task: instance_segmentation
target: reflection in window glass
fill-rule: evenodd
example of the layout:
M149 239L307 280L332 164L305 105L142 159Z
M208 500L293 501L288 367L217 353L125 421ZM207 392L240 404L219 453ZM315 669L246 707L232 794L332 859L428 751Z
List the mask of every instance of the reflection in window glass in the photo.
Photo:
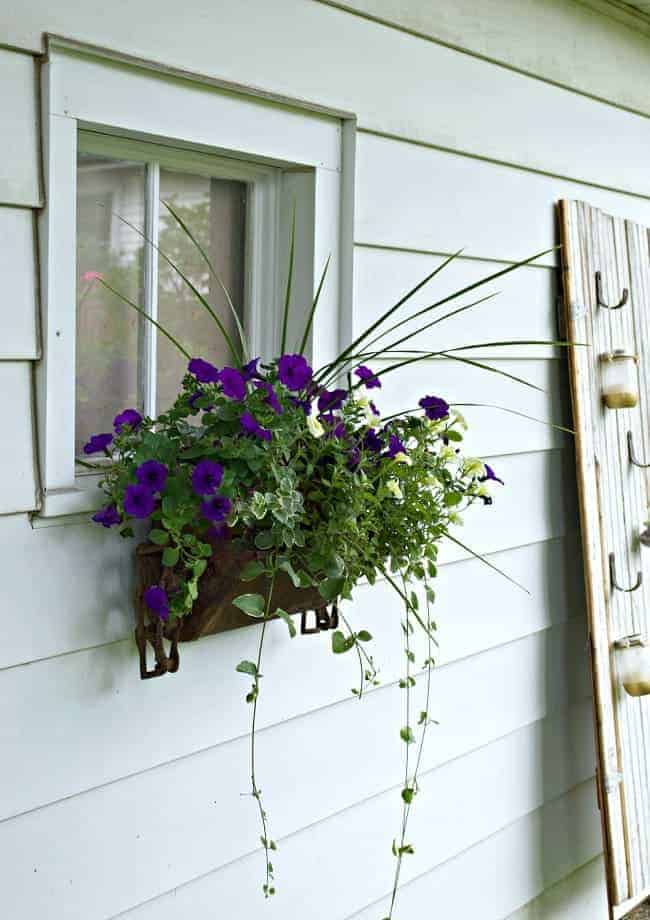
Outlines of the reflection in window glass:
M204 250L228 291L240 318L243 314L246 184L236 181L213 179L160 169L160 196L163 202L167 200L189 228ZM213 319L174 270L160 257L159 261L158 320L193 356L200 356L220 367L233 361L220 332ZM160 249L179 267L211 305L236 346L240 345L235 322L222 290L194 245L161 203L159 237ZM165 411L174 400L187 365L186 358L163 336L159 334L157 350L157 412Z
M143 242L140 236L117 218L117 213L139 227L144 225L144 165L79 153L77 178L77 327L76 350L76 422L75 445L76 456L82 455L82 447L92 433L111 431L114 414L126 407L141 408L138 378L140 323L138 314L101 284L101 278L138 305L142 302Z

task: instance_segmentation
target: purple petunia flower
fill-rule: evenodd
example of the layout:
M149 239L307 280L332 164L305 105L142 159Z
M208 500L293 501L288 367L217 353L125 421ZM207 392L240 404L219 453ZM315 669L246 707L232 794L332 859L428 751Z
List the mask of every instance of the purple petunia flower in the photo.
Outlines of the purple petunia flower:
M224 523L219 523L221 524L212 525L206 533L207 537L214 540L225 540L230 539L231 533L230 528Z
M135 471L136 478L141 485L145 486L152 492L162 492L165 487L168 475L168 469L166 465L155 460L148 460L141 464Z
M504 482L501 478L497 477L492 467L487 464L484 464L485 468L485 475L479 478L479 482L494 481L504 485Z
M324 389L321 393L318 399L318 408L320 413L331 412L340 409L349 395L346 389L337 389L330 391Z
M406 453L406 448L402 441L395 435L391 434L389 437L389 442L388 449L384 455L385 457L394 458L397 454Z
M245 411L240 418L240 424L245 433L266 441L270 441L272 438L272 432L260 426L257 421L251 413Z
M344 421L339 421L333 429L331 433L334 438L340 439L344 439L347 435L347 431Z
M282 414L284 410L273 387L269 382L261 380L256 380L254 384L258 389L263 389L266 393L265 403L271 407L277 414Z
M201 504L200 509L202 514L207 520L217 523L223 522L227 518L230 513L232 506L231 500L225 496L221 495L215 495Z
M201 358L192 358L188 365L189 372L193 374L200 383L216 383L219 379L219 371L215 366Z
M222 483L224 471L223 467L217 462L207 459L203 459L194 468L191 479L193 491L198 495L207 495L216 491Z
M347 464L349 469L353 471L358 467L361 459L361 454L359 449L355 447L350 451L348 460Z
M375 429L371 428L365 433L363 440L363 446L367 449L375 453L381 451L384 445L382 440L378 435Z
M371 399L369 402L369 406L373 414L378 417L380 416L380 413L375 404Z
M243 377L247 382L256 379L262 379L257 367L260 358L256 357L243 366L242 371Z
M123 432L125 426L129 426L134 432L141 424L143 419L140 413L134 409L126 409L117 415L113 421L115 431L118 435Z
M156 502L153 494L150 489L140 483L128 485L126 488L124 498L124 508L127 514L140 519L148 517L153 512Z
M106 528L119 524L121 521L121 517L115 505L110 505L103 508L91 517L93 521L100 524Z
M231 367L225 367L219 374L219 381L222 387L222 390L225 396L236 401L242 401L246 395L246 384L245 379L241 372Z
M445 418L449 415L449 405L444 399L433 396L426 396L419 400L419 404L425 411L426 417L431 420L439 420Z
M297 391L302 389L311 381L313 372L310 366L302 355L294 354L285 354L278 360L278 375L280 382L286 386L290 391Z
M92 435L89 441L84 445L83 449L84 453L88 455L100 452L105 451L112 441L113 439L113 435L109 433L100 433L102 434Z
M151 585L144 591L144 601L151 611L162 620L167 620L169 616L169 600L166 591L161 587L157 585Z
M201 406L197 407L196 403L206 395L204 391L199 389L190 396L188 400L188 406L192 409L201 409L206 412L210 411L213 407L212 404L205 406Z
M301 400L295 397L290 396L289 399L292 404L298 408L302 409L306 416L310 416L312 411L312 403L308 400Z
M364 384L367 389L377 388L381 388L382 385L377 375L367 366L361 365L354 372Z

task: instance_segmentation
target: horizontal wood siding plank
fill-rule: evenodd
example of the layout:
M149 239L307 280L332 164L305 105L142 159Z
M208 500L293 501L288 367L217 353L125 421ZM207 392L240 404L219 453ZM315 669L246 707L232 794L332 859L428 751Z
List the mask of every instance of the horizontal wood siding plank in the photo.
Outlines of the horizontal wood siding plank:
M208 896L193 902L191 885L157 904L161 917L184 916L213 917L216 892L225 915L249 919L259 916L261 894L254 880L259 868L259 838L254 803L237 793L245 791L247 744L242 741L104 788L0 825L0 840L7 876L3 896L13 918L32 918L47 902L64 900L67 919L100 920L209 872ZM271 918L297 916L297 905L309 906L309 918L344 917L352 905L361 906L388 890L391 874L390 839L399 817L399 794L398 787L402 755L398 741L365 714L355 700L339 711L327 709L321 715L281 726L260 738L260 756L264 761L266 801L281 848L273 861L287 870L278 895L265 907ZM420 845L405 871L405 879L426 871L590 777L594 769L587 701L523 727L452 762L429 768L438 759L432 743L422 782L423 793L412 818L412 836ZM338 884L316 893L307 866L313 867L314 852L319 854L320 870L337 877ZM399 691L394 692L396 706L375 710L382 724L400 725ZM85 861L84 855L94 852L101 837L101 859ZM170 790L183 791L176 804ZM143 909L142 916L152 916L152 906ZM336 746L331 743L332 732L340 739ZM491 690L482 684L480 697ZM337 783L322 782L334 775Z
M40 167L40 153L36 61L29 56L0 48L0 120L3 142L0 157L0 205L39 206L42 202Z
M155 0L140 0L127 21L119 19L107 24L101 0L90 0L81 7L72 0L51 4L41 0L30 0L7 25L5 39L40 52L43 33L48 32L75 38L218 78L356 113L363 127L422 142L447 147L597 183L650 194L647 152L650 123L647 119L411 35L376 24L334 8L301 0L254 0L242 5L229 5L227 15L220 15L221 6L213 7L215 29L201 7L190 4L187 14L200 16L207 28L179 30L174 10L161 9ZM316 58L319 62L336 60L336 67L313 66ZM616 138L618 156L612 157L611 138ZM249 53L241 54L242 36L246 37ZM361 48L364 67L358 66Z
M568 794L546 804L535 812L522 818L469 850L404 887L400 899L400 909L405 917L416 917L426 912L428 905L435 904L441 916L455 917L460 899L467 917L479 917L483 920L500 920L514 909L564 877L576 867L592 859L601 849L600 824L596 802L595 782L589 781L577 787ZM375 920L388 905L388 900L383 900L366 909L351 916L345 920ZM552 920L574 920L573 915L561 914ZM606 915L589 915L589 920L606 920ZM138 920L149 920L145 914ZM195 920L203 920L199 913ZM163 914L157 920L166 920Z
M32 368L31 363L0 361L0 422L2 426L2 450L0 454L0 515L35 509L37 504L37 480L35 462L35 434L33 414L32 379ZM14 559L9 562L9 556L5 555L5 563L10 568L6 577L8 581L12 578ZM25 610L21 602L15 610Z
M454 252L462 248L464 255L487 259L523 260L556 244L555 202L561 198L586 198L594 205L645 224L650 225L650 201L594 188L586 188L577 183L386 138L360 133L358 137L355 227L355 242L437 252ZM540 264L556 265L556 256L552 253L540 260Z
M182 669L174 679L141 683L130 644L124 643L4 671L0 676L3 758L0 767L0 819L247 734L250 714L242 698L248 687L234 666L244 658L252 658L257 631L256 627L184 647ZM578 700L589 693L586 666L567 668L567 642L579 661L584 640L582 619L577 618L485 652L437 670L434 680L439 720L452 724L462 706L461 699L464 693L471 713L476 706L475 686L486 683L480 699L487 699L488 687L497 694L493 718L486 712L488 739L541 716L570 697ZM349 691L358 678L356 659L332 659L329 636L290 642L283 623L273 623L269 630L265 669L270 690L260 713L260 727L272 725L342 701L354 702ZM362 620L375 637L373 652L380 666L383 684L389 685L401 675L402 660L398 611L385 605ZM493 719L507 717L514 707L522 721L502 730L495 728ZM526 694L512 695L511 669L526 686ZM388 707L391 690L386 686L376 691L376 705ZM466 743L472 746L478 729L472 716ZM501 677L491 678L487 667L495 667ZM160 712L174 731L163 729Z
M569 917L573 920L607 920L609 913L606 892L606 882L603 856L599 856L549 888L522 908L509 916L506 920L564 920Z
M461 343L521 340L557 340L556 313L557 277L552 269L525 266L436 310L386 337L385 342L391 342L432 321L437 325L413 338L405 347L435 350L453 347ZM444 261L443 257L405 251L356 246L354 265L354 336L359 335L374 321ZM500 263L458 257L416 294L384 324L385 328L471 284L502 270L506 266ZM473 352L474 356L555 357L563 353L545 346L529 345L495 349L482 348ZM453 311L489 294L497 294L492 300L454 316ZM449 319L438 321L442 315L450 315Z
M3 294L0 304L0 360L34 359L39 357L37 317L38 312L37 297L37 263L35 249L35 235L34 216L31 210L5 207L0 207L0 275L3 285Z

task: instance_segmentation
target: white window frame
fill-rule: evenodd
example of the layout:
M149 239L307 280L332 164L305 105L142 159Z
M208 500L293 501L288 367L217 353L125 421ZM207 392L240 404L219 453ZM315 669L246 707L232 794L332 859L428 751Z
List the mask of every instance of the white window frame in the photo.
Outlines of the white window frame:
M311 336L311 357L316 367L328 360L349 340L351 327L354 118L289 105L206 82L188 75L175 75L51 39L43 75L44 162L46 201L39 223L43 338L43 358L36 371L42 501L39 513L44 518L88 512L102 503L97 476L79 476L75 469L76 207L77 142L79 131L94 132L100 145L105 134L107 152L128 149L128 139L155 144L164 163L188 164L212 174L242 179L248 184L246 307L252 350L266 357L276 355L280 345L279 318L288 262L288 239L295 209L296 245L289 344L296 341L327 258L331 263ZM147 180L155 184L155 172Z

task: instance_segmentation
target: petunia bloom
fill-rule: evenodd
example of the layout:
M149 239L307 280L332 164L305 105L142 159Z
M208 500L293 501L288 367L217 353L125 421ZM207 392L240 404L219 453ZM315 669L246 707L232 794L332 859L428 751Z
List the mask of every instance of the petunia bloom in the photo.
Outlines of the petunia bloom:
M148 460L141 464L135 471L136 478L141 485L145 486L152 492L162 492L165 487L168 475L168 469L166 465L155 460Z
M325 433L325 429L319 420L313 416L308 416L306 419L307 428L314 438L318 438L322 437Z
M494 481L504 485L504 481L500 478L496 476L495 472L492 467L487 464L484 464L485 470L485 475L479 478L479 482Z
M207 412L214 407L212 405L202 406L197 407L196 403L206 395L202 389L198 389L190 396L188 400L188 404L191 409L202 409Z
M240 418L240 424L245 433L256 437L262 440L269 441L272 439L272 432L262 427L250 412L244 412Z
M378 435L375 429L371 428L365 433L363 440L363 446L370 451L377 453L382 450L384 444L382 440Z
M277 414L283 414L283 408L273 387L268 381L256 380L254 384L256 388L263 389L266 393L265 403L271 407Z
M109 433L100 433L102 434L92 435L89 441L84 445L83 450L86 455L105 451L111 443L113 439L113 435Z
M246 384L245 379L242 373L234 368L225 366L219 374L219 381L221 385L223 393L225 396L236 401L242 401L246 395Z
M431 420L439 420L449 416L449 405L444 399L433 396L426 396L419 400L419 404L425 411L426 417Z
M119 524L121 521L121 517L115 505L110 505L103 508L91 517L93 521L100 524L106 528Z
M359 449L355 447L349 453L347 465L349 469L353 471L356 470L359 465L361 458L361 453Z
M225 496L221 495L215 495L201 504L200 509L203 516L208 520L214 523L219 523L224 521L230 513L232 506L231 500Z
M305 415L311 415L312 409L312 404L310 400L301 400L295 397L290 396L289 401L295 406L302 409Z
M144 601L151 611L162 620L167 620L169 616L169 600L166 591L161 587L157 585L151 585L144 591Z
M399 454L406 454L406 448L402 441L395 435L391 434L389 437L389 441L388 448L384 456L394 459Z
M147 517L153 512L156 502L153 494L150 489L145 486L138 483L129 485L126 488L124 498L124 508L126 513L134 517L142 519Z
M243 366L242 371L243 377L247 382L256 379L261 379L261 375L258 370L257 366L261 358L256 357Z
M324 389L321 393L318 399L318 408L321 413L336 411L342 407L343 403L349 395L346 389L337 389L330 391Z
M140 413L134 409L126 409L117 415L116 416L113 421L115 431L118 435L123 432L125 426L129 426L134 432L141 424L143 419Z
M203 459L194 468L191 479L193 491L198 495L207 495L216 491L222 483L224 471L223 467L217 462L207 459Z
M378 388L382 386L378 377L368 366L361 365L354 372L364 384L367 389Z
M403 498L403 494L399 483L397 479L391 478L386 483L386 487L392 496L398 500Z
M278 375L280 382L286 386L290 391L297 391L302 389L311 381L313 372L310 366L302 355L294 354L285 354L278 360Z
M216 383L219 379L219 371L215 366L201 358L193 358L189 361L188 368L189 372L193 374L200 383Z
M85 282L91 282L97 280L103 280L103 275L100 271L90 270L85 272L81 276L81 280Z

